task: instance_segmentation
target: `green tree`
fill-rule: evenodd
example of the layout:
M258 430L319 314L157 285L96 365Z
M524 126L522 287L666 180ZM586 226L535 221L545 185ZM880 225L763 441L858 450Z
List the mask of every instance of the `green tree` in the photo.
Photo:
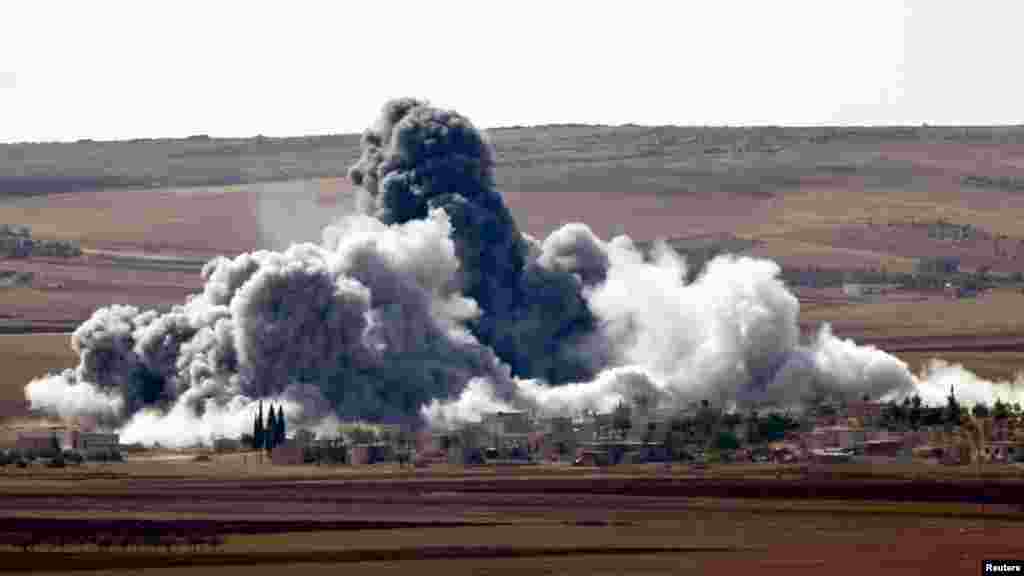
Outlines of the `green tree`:
M892 400L886 407L883 418L888 428L898 428L903 424L906 415L903 405Z
M756 444L760 442L759 417L757 410L752 410L746 422L747 430L747 441L751 444Z
M707 399L701 400L701 407L698 413L698 423L702 437L702 441L710 444L713 440L712 436L715 426L715 416Z
M715 446L718 450L735 450L739 448L739 441L733 432L723 431L717 435Z
M280 445L284 443L286 439L286 427L285 418L283 412L283 407L279 405L278 412L278 416L276 421L278 430L277 433L277 444Z
M255 418L253 433L253 448L257 450L261 449L265 446L264 441L264 430L263 419L262 402L260 400L257 414Z
M762 419L759 423L759 434L761 439L765 441L775 441L783 439L788 426L788 422L786 418L778 414L772 413L766 418Z
M989 416L990 412L989 408L982 402L977 402L974 406L971 411L972 415L976 418L985 418Z
M267 421L265 428L265 436L266 434L265 446L267 451L271 450L275 447L276 441L277 426L276 421L276 414L274 408L271 406L268 412Z
M1004 420L1009 418L1011 412L1010 407L1007 403L1003 403L1001 399L997 399L992 412L992 416L997 420Z
M922 423L923 413L921 405L922 403L921 399L919 395L916 395L912 398L909 416L910 424L913 430L917 430Z
M950 394L947 398L947 405L943 414L943 419L946 426L947 430L951 430L954 426L959 425L962 415L962 409L955 396L952 386L951 387Z

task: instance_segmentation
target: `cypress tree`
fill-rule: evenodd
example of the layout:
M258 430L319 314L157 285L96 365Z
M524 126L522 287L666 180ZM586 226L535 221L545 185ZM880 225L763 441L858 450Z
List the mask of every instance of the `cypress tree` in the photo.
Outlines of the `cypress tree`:
M261 449L264 445L264 431L263 422L262 401L260 401L258 411L255 419L253 436L254 438L254 449Z
M267 423L265 428L266 442L265 440L266 449L269 451L273 449L276 443L276 432L277 430L275 409L271 406L268 412Z
M277 421L278 431L277 440L278 444L283 444L286 439L286 427L285 420L283 412L283 407L279 406L278 410L278 414Z

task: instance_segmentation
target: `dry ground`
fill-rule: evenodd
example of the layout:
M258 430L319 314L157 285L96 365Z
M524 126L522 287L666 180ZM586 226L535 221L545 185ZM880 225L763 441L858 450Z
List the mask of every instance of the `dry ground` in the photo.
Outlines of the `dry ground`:
M214 463L149 464L149 476L129 464L65 470L36 469L0 472L0 489L6 495L2 529L58 518L120 519L127 522L205 520L218 522L227 535L224 547L217 552L133 551L16 552L0 550L0 572L30 565L36 570L91 569L97 574L172 573L250 574L290 568L313 574L342 571L375 574L409 571L467 574L556 573L561 574L668 574L691 570L704 572L815 573L968 573L985 557L1021 557L1024 517L1011 509L977 504L714 498L690 496L691 487L708 484L678 466L672 476L637 467L621 472L541 467L515 470L441 468L401 472L388 467L320 469L259 467L244 475L215 457ZM653 481L671 490L657 497L643 495ZM704 474L728 483L728 466ZM932 473L946 476L965 472L931 468ZM624 489L608 492L609 481L620 483ZM898 474L919 473L922 468L896 470ZM305 483L293 475L305 472L312 476ZM482 489L478 483L489 478L495 482ZM860 471L883 475L877 467ZM383 530L381 521L395 525Z

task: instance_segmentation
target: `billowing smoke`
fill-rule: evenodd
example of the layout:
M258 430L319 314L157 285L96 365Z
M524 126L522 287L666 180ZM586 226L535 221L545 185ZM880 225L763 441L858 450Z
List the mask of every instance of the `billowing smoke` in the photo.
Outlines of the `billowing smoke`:
M656 406L678 406L701 398L737 408L767 403L791 406L836 395L899 398L919 391L927 403L944 402L948 382L956 378L962 399L991 401L1009 386L980 381L960 368L937 364L918 377L891 354L835 337L826 325L810 343L799 342L798 301L786 288L773 261L725 256L712 260L694 281L688 282L686 262L664 244L647 255L623 235L603 242L583 224L566 225L541 242L520 233L494 184L494 154L483 133L458 114L406 98L388 103L362 139L363 154L349 176L361 189L360 214L349 215L323 231L321 243L297 243L280 252L266 250L210 261L203 270L204 290L165 314L120 305L98 310L73 335L70 343L81 359L78 368L32 381L25 390L33 404L64 416L88 416L123 433L124 440L181 444L249 431L257 400L271 400L284 406L289 422L330 435L340 421L412 422L424 419L439 427L479 419L484 412L522 408L549 415L609 410L620 401L644 397Z
M541 378L554 384L591 378L608 360L595 320L581 294L582 283L597 281L604 275L599 253L580 243L573 229L555 233L541 248L539 260L527 239L521 234L494 183L494 153L483 133L456 112L436 109L410 98L388 102L374 126L363 133L363 155L349 173L351 180L362 187L364 197L358 204L387 225L424 219L430 210L442 208L452 219L456 255L461 265L459 276L463 294L477 302L483 313L471 324L474 335L510 365L514 377Z
M124 426L125 441L206 437L249 430L253 402L262 398L280 398L293 421L313 422L327 416L401 422L418 417L418 408L434 399L458 395L472 378L485 377L507 395L515 388L508 370L488 347L480 345L464 325L480 313L474 302L460 295L450 221L443 210L433 210L425 219L390 226L365 216L353 216L326 231L324 245L298 244L283 252L264 251L211 261L204 269L205 289L165 315L121 305L99 310L72 335L72 348L81 356L78 368L30 382L26 393L33 403L67 416L90 414L111 425Z

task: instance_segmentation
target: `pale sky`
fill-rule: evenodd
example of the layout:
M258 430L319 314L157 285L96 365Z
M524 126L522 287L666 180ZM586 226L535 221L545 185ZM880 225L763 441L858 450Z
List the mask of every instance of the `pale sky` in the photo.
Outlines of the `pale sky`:
M1017 0L821 0L567 1L463 2L163 1L12 0L0 3L0 141L178 137L202 133L217 136L287 136L362 131L388 98L410 95L459 110L480 127L550 123L733 125L1024 124L1024 81L1020 27L1024 19L1024 2Z

